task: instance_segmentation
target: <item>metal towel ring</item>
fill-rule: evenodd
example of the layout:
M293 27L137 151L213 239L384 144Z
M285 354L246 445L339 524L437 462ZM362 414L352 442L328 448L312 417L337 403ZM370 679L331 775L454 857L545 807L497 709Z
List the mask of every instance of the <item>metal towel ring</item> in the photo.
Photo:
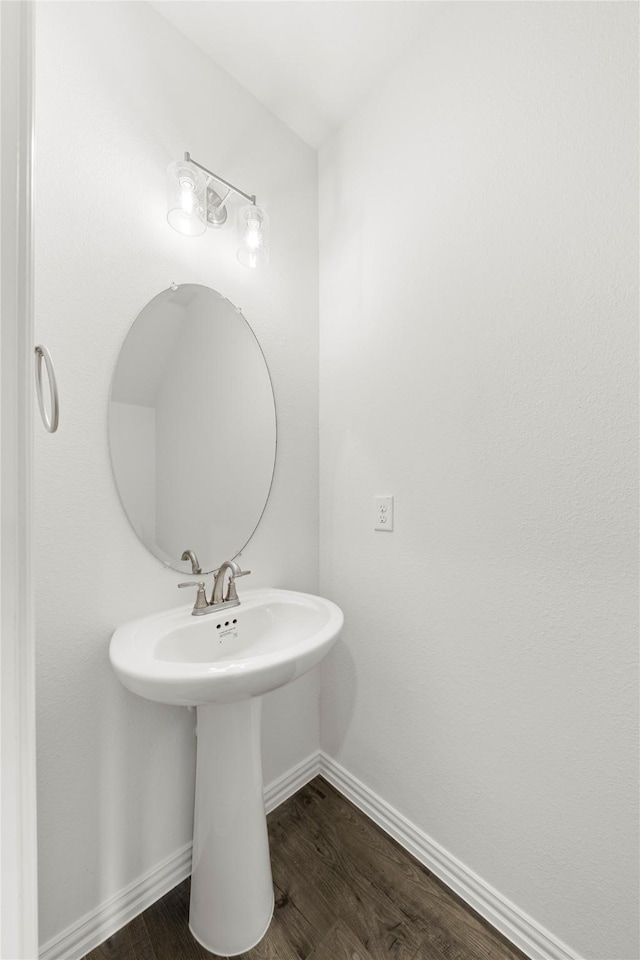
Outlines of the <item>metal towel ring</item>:
M38 402L41 415L46 430L50 433L54 433L58 430L59 418L59 396L52 358L47 348L38 344L35 348L35 372ZM44 403L42 377L42 359L46 366L49 383L51 407L51 412L48 416Z

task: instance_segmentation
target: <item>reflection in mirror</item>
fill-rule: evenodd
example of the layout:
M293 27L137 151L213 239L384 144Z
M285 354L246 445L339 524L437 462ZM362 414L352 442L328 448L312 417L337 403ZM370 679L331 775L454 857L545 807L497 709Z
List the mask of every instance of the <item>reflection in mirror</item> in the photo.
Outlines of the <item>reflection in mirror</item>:
M276 441L276 421L273 391L266 362L256 338L242 314L226 299L207 287L190 284L163 291L141 310L122 347L114 375L109 410L109 431L112 463L118 489L127 516L142 542L164 563L182 572L191 572L191 563L180 559L186 550L195 551L203 571L210 571L240 552L255 530L266 504L274 472Z

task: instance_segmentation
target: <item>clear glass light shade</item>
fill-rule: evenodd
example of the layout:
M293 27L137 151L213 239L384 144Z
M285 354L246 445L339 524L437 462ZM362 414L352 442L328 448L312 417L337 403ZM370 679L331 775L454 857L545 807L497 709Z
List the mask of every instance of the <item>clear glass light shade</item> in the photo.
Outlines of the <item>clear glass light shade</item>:
M237 253L238 260L246 267L253 268L266 265L269 260L269 219L265 211L257 206L249 204L241 208L238 213L238 241L239 245Z
M167 219L171 227L181 234L188 236L197 236L203 234L206 229L205 198L206 192L206 179L202 173L188 162L183 160L170 164L167 171L167 198L168 202Z

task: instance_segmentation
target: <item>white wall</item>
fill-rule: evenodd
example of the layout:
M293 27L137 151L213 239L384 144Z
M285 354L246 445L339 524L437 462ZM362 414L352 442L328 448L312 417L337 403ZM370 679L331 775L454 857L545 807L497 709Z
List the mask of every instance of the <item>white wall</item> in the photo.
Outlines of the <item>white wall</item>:
M637 5L621 3L486 3L440 3L434 29L360 111L320 152L321 352L321 591L345 608L345 633L323 670L321 729L324 749L423 830L561 940L588 959L638 958L636 515L637 209ZM372 496L392 493L397 498L394 533L373 533Z
M122 689L106 660L110 634L122 621L186 602L175 586L182 576L163 567L137 540L120 506L110 468L107 439L107 408L111 379L121 343L141 307L172 281L205 283L240 305L262 344L273 377L278 413L278 456L274 486L265 516L242 561L253 570L250 586L272 585L317 591L317 165L314 153L145 3L44 3L37 8L36 336L50 347L57 369L62 403L60 432L51 438L36 430L36 553L41 943L64 929L191 839L195 719L187 711L144 702ZM256 195L272 213L272 260L267 272L249 272L235 260L234 229L194 239L176 235L165 222L165 170L184 150ZM267 783L318 746L318 676L313 674L266 700L264 715L264 770Z

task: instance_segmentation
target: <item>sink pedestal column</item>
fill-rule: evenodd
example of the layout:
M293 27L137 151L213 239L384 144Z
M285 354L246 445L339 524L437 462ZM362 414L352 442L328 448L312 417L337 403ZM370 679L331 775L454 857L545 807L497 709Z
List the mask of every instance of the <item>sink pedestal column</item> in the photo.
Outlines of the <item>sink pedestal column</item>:
M193 855L189 927L194 937L208 950L221 956L233 956L251 949L265 934L273 914L274 898L263 795L261 760L261 697L237 702L206 705L197 707L197 759Z

